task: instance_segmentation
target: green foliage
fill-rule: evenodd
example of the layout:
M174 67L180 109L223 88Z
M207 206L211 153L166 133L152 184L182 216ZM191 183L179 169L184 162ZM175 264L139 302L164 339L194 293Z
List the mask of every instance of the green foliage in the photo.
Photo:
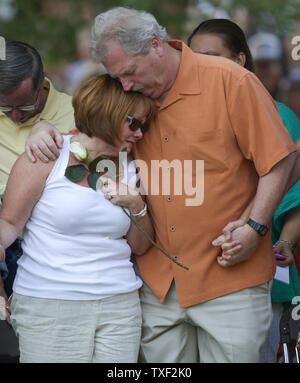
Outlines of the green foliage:
M172 36L181 36L183 32L185 24L187 20L187 16L185 11L187 6L191 3L193 3L193 0L142 0L102 0L102 6L104 10L117 6L122 6L127 7L134 8L147 11L154 15L160 24L166 27L168 32Z
M49 65L62 63L65 60L72 60L76 53L76 36L75 31L84 24L80 11L80 1L76 0L65 0L70 10L71 17L67 17L47 14L43 7L43 1L39 0L12 0L12 5L16 10L16 16L11 20L1 20L1 33L7 40L19 40L24 41L36 47L41 54L45 63Z
M45 8L45 1L41 0L12 0L12 5L16 12L15 17L11 20L1 20L1 29L0 33L8 40L19 40L24 41L36 47L43 58L44 63L46 67L76 60L77 49L76 42L76 32L83 26L91 26L92 21L86 17L85 9L89 9L91 14L92 18L99 13L112 7L119 6L131 7L146 10L154 14L154 15L162 25L166 26L169 33L175 36L180 36L186 19L185 12L185 8L190 0L166 0L162 1L158 0L101 0L53 0L51 6L54 8L64 5L65 11L58 14L48 14Z
M286 34L289 30L294 28L295 21L300 19L300 0L289 0L287 1L281 0L210 0L211 3L217 7L226 10L232 18L238 8L246 8L254 16L255 28L258 30L271 30L280 35ZM196 0L193 2L196 3Z
M22 40L36 47L41 54L46 67L60 65L77 59L76 34L81 27L86 26L90 27L93 19L97 14L112 7L119 6L131 7L145 10L153 14L161 25L165 26L171 37L180 38L186 34L185 28L188 17L186 10L188 5L196 5L200 0L83 0L11 0L12 7L17 11L12 20L1 20L0 14L0 33L8 40ZM208 0L217 7L225 9L233 18L237 8L245 7L254 15L257 29L268 28L279 34L283 34L293 27L294 21L300 18L300 0ZM47 10L48 5L55 11L50 14Z

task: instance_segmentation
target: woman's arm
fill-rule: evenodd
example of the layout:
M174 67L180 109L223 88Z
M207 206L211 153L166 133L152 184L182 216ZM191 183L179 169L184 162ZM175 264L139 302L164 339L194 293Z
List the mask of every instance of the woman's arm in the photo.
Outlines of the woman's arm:
M31 214L33 208L39 199L44 187L47 178L54 164L53 162L46 164L41 162L34 164L28 159L24 153L19 158L14 165L10 174L5 193L2 208L0 212L0 245L2 245L4 249L11 245L22 231Z
M121 182L117 184L112 180L103 176L101 177L102 183L102 187L101 189L107 199L113 204L125 207L129 210L131 214L137 214L145 207L145 203L139 193ZM130 228L126 236L128 242L134 254L141 255L145 253L148 248L152 246L151 242L145 236L136 226L132 221ZM150 218L147 212L144 216L135 218L136 222L142 227L152 240L154 239L154 232Z
M300 239L300 206L298 206L285 213L285 221L280 234L279 240L276 244L275 248L278 252L278 253L282 254L286 256L286 260L278 260L277 264L282 267L290 265L294 262L294 257L292 252L292 248L297 245Z
M298 152L298 157L297 159L292 173L290 182L289 187L292 187L300 178L300 139L298 139L298 140L295 144L296 147Z
M152 245L151 243L132 221L130 228L127 234L127 240L131 248L133 253L137 255L141 255L145 253ZM154 240L154 232L151 220L147 211L146 215L142 217L136 218L135 219L138 225L142 227L144 231L148 234L151 239ZM139 210L137 208L130 210L131 213L135 214L142 210L144 206L144 200L142 206Z

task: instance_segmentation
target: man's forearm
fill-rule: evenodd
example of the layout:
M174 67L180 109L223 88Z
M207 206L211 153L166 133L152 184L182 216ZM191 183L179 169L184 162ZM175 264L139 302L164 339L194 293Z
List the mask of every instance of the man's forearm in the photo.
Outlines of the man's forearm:
M250 218L262 224L266 224L270 223L274 213L281 201L286 191L286 188L297 157L297 153L293 152L273 167L269 173L264 176L260 177L253 206L250 213Z

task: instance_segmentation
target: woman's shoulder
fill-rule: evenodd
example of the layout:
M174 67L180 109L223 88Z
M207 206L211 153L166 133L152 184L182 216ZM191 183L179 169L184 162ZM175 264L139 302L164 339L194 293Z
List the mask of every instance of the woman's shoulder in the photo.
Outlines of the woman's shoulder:
M57 161L50 161L47 163L45 163L37 159L34 163L27 157L26 152L23 152L16 161L11 171L11 174L16 173L21 173L23 179L27 176L31 179L36 175L43 179L43 175L47 177L50 173L56 162Z

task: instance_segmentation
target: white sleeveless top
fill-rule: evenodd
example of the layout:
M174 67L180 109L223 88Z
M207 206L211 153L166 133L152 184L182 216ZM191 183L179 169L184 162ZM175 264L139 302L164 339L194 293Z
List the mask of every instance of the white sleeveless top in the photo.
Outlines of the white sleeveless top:
M142 281L136 275L130 260L131 250L127 242L123 237L128 232L130 225L130 220L119 206L114 205L105 199L101 191L97 192L90 188L78 185L68 180L64 175L69 159L70 140L71 136L64 136L64 144L59 157L46 181L44 190L39 200L35 206L23 232L23 254L18 262L18 269L13 288L16 293L34 297L73 300L87 300L100 299L121 293L130 292L141 287Z

